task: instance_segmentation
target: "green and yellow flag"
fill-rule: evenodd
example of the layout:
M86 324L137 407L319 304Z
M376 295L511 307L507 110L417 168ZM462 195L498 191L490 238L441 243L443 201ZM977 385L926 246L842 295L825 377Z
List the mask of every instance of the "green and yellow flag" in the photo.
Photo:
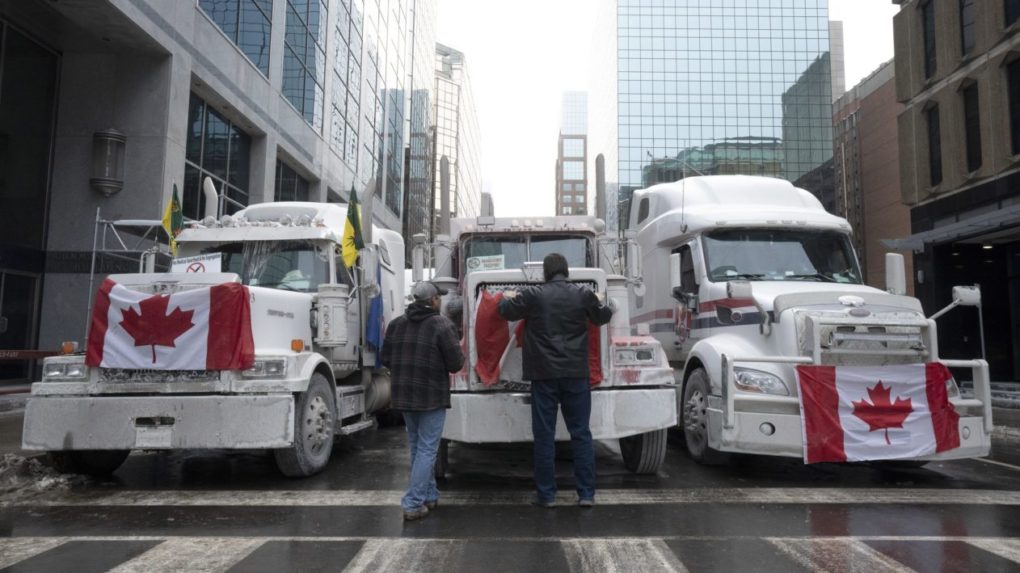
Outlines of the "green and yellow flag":
M352 188L350 196L350 201L347 212L347 216L341 241L342 253L342 257L345 265L349 268L353 267L357 259L359 250L364 248L364 243L362 235L360 207L355 190Z
M176 183L173 186L171 201L167 205L162 220L162 225L169 237L169 243L172 255L176 258L177 250L176 236L180 233L183 228L183 214L181 204L178 195L178 191Z

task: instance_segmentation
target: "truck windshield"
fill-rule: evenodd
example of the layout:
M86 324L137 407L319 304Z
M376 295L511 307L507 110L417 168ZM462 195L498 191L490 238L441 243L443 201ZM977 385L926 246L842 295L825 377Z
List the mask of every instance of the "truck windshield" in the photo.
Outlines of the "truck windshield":
M846 235L838 232L776 229L735 229L714 231L706 234L704 238L706 264L711 282L720 282L737 279L746 279L760 281L810 281L861 284L861 276L849 239Z
M241 278L243 283L250 286L258 286L303 292L316 292L319 284L329 283L329 249L321 247L310 241L295 240L291 241L251 241L223 244L203 249L202 253L222 253L222 271L237 273Z
M585 267L594 266L590 242L583 236L554 235L516 236L487 236L469 238L465 243L465 257L466 271L513 269L520 269L525 261L542 261L549 253L561 253L566 259L570 267Z

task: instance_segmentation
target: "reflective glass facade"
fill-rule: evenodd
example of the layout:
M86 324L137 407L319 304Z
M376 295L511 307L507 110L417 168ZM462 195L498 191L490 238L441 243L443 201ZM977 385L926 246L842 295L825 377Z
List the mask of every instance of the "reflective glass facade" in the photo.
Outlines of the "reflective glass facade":
M249 181L251 138L197 95L192 94L190 99L187 132L184 181L181 198L184 217L202 220L205 210L205 197L202 191L202 182L207 176L212 179L220 196L218 212L231 214L249 205Z
M778 176L795 182L822 196L826 178L818 173L832 159L832 122L828 11L826 0L619 0L617 10L618 174L622 201L635 189L692 175L734 173Z
M555 214L560 215L580 215L587 214L587 194L588 102L588 94L584 92L564 92L562 100L558 155L556 175Z
M435 201L434 205L435 213L434 220L438 219L441 201L440 192L440 161L445 154L450 164L450 201L451 217L476 217L480 211L481 182L480 137L469 74L466 66L464 54L441 44L436 44L435 100L435 145L433 186Z
M248 58L266 77L269 73L269 65L272 12L272 0L199 0L199 5L219 27L242 51Z
M409 239L420 232L429 236L431 229L429 222L432 213L433 139L430 128L434 123L434 110L432 94L435 78L437 1L433 0L411 0L411 32L410 79L409 84L410 98L406 127L408 147L406 156L403 227L406 252L405 260L410 262L413 242Z

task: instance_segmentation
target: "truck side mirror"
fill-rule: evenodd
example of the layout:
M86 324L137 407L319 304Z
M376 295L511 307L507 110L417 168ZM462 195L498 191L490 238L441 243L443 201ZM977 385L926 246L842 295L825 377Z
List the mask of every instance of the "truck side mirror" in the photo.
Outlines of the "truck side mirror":
M885 256L885 267L886 289L890 294L899 295L905 295L907 292L906 285L904 256L897 253L887 253Z
M682 286L681 261L681 253L674 253L670 255L669 262L669 273L670 285L675 293L678 287ZM675 294L673 298L677 298Z
M953 287L952 292L953 301L960 306L980 306L981 302L981 296L980 287L976 286L957 286Z
M746 280L735 280L727 282L727 297L733 299L753 299L753 294L752 287L750 281Z

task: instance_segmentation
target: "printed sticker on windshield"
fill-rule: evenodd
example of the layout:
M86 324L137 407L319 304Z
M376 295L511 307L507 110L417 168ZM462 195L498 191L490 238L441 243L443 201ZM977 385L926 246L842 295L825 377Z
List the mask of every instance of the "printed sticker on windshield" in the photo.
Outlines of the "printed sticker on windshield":
M489 256L483 256L469 257L466 262L467 272L495 270L502 270L506 267L504 265L505 255L491 255Z

